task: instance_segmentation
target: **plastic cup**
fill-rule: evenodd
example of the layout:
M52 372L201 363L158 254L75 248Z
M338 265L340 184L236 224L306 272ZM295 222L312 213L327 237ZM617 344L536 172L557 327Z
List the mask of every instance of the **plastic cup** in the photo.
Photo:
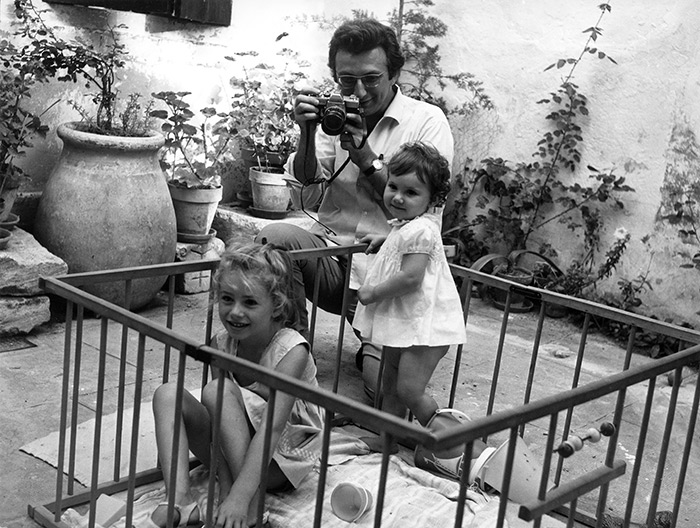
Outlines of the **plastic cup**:
M361 518L372 506L372 495L366 488L347 482L337 484L331 495L331 505L333 513L342 520L349 522L354 522Z

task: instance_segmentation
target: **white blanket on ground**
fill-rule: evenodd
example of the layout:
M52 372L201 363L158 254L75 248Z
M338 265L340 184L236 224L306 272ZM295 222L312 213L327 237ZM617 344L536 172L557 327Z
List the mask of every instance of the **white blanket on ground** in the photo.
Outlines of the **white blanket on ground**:
M397 455L391 456L382 516L382 528L404 528L408 526L454 526L459 488L458 483L416 468L406 460L411 454L403 451ZM381 460L381 454L369 454L364 443L348 430L333 429L321 525L325 528L346 527L348 523L334 516L330 504L331 491L341 482L351 482L368 488L374 497L374 507L356 522L356 526L373 526ZM295 491L266 495L266 507L269 512L269 527L274 528L307 527L313 526L318 479L318 470L314 470ZM468 490L463 527L495 528L499 505L499 498ZM162 482L156 489L143 490L134 504L134 527L145 526L146 519L159 503L167 500ZM201 467L191 471L193 490L197 493L202 513L206 512L206 497L208 482L208 471ZM517 518L517 505L510 503L507 512L507 527L518 528L532 525ZM83 518L70 509L62 518L66 523L77 528ZM548 528L563 527L562 523L546 518L541 525ZM121 519L112 528L124 528L125 519ZM119 498L126 498L124 492Z

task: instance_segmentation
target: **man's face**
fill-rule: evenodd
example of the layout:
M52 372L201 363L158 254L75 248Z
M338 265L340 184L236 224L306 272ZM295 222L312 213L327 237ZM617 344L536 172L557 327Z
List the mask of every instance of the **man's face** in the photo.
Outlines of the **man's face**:
M352 77L357 79L353 87L345 86L340 81L341 93L346 96L354 94L359 99L367 117L383 114L394 96L393 86L397 80L398 74L393 77L389 77L386 52L380 47L360 54L352 54L343 50L339 50L336 55L336 74L339 81L345 80L352 83ZM371 86L366 86L362 79L364 76Z

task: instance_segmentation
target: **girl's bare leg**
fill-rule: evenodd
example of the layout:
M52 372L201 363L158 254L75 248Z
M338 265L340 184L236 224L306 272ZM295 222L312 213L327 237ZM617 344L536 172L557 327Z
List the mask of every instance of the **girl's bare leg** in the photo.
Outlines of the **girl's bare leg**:
M154 394L153 407L157 448L167 494L172 494L175 503L182 506L190 504L195 500L191 493L189 477L189 450L201 461L209 466L210 427L209 414L204 406L187 391L183 391L183 398L180 417L175 417L176 393L176 383L169 383L158 387ZM167 519L167 508L159 507L153 512L152 519L157 526L165 526ZM180 420L180 436L177 455L174 461L172 457L175 423L176 418ZM177 469L175 489L169 490L172 472Z
M424 346L415 346L405 349L392 349L398 352L399 358L396 385L396 394L399 401L404 402L421 424L425 426L438 408L437 403L425 390L430 379L439 361L448 352L449 346L432 347Z
M228 379L223 379L224 385L221 414L222 418L220 426L220 443L222 454L222 463L219 467L220 500L224 499L229 493L242 468L252 437L252 429L247 417L243 396L239 386L235 383ZM203 402L213 417L216 406L216 393L219 379L209 382L203 392ZM272 462L268 476L268 488L277 488L288 481L276 463ZM257 514L259 495L257 492L249 504L248 517L253 520Z

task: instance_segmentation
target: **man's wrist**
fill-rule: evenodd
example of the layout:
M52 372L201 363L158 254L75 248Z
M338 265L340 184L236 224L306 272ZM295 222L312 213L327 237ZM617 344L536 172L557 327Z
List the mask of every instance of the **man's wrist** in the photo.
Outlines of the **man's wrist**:
M381 172L384 168L383 155L381 154L373 160L367 167L362 170L362 174L365 176L370 176L376 173Z

